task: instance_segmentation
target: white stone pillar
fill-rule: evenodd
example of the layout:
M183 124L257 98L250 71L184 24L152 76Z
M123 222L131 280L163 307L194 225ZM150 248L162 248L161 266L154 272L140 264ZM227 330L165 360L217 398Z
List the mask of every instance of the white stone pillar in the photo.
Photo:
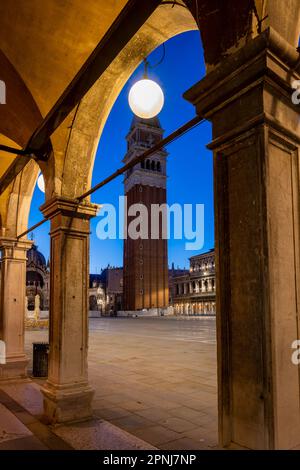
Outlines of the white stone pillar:
M35 300L34 304L35 302L34 316L36 321L38 321L40 318L40 297L37 293L37 295L35 295Z
M26 256L27 250L31 247L32 242L25 240L19 240L12 238L7 238L1 237L0 241L1 261L0 259L1 269L0 313L0 340L5 342L5 364L0 364L0 380L6 380L26 378L27 372L26 370L28 361L25 354L24 347L25 300L26 288Z
M44 417L47 423L59 423L85 419L91 417L91 403L93 395L93 391L88 382L87 358L88 344L88 297L89 275L89 249L90 219L96 215L98 206L87 203L79 204L72 200L64 198L54 198L41 207L42 212L51 222L50 288L50 316L49 339L50 343L49 358L48 379L42 390L44 397Z

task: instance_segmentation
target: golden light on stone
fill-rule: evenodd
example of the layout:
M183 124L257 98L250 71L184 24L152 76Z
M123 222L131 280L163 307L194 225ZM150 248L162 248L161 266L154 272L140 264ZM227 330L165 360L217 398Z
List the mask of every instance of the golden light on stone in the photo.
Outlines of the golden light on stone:
M38 177L37 183L38 187L39 188L41 192L45 193L45 183L44 178L41 172Z
M140 118L149 119L157 116L162 109L164 104L164 95L162 89L155 81L145 78L140 80L133 85L129 93L128 102L129 100L129 105L134 114Z

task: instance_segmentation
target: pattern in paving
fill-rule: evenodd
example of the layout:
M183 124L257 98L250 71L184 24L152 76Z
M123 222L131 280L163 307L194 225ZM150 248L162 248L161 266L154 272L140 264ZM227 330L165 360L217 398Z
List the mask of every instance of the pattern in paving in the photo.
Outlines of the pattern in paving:
M96 392L93 405L95 416L106 420L135 436L161 449L208 449L217 447L217 408L216 345L215 318L138 318L134 319L116 318L90 319L89 372L90 381ZM47 340L47 331L31 331L26 333L26 346L29 357L32 353L32 342Z

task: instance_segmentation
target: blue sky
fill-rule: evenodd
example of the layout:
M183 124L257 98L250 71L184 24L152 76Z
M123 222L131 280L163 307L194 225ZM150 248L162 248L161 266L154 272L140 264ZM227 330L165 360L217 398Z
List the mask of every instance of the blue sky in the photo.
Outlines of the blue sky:
M167 168L167 202L185 204L205 204L205 244L202 253L214 246L213 184L213 170L212 153L205 148L211 139L211 124L207 121L167 147L169 154ZM195 116L194 107L183 99L182 94L205 75L204 57L199 32L193 31L176 36L167 42L165 59L159 66L149 73L149 77L157 81L163 89L165 96L165 105L159 117L166 136ZM98 182L121 166L121 161L126 152L125 138L132 119L132 114L128 105L128 95L131 85L144 74L142 64L130 78L117 99L108 119L98 147L93 174L93 185ZM122 240L99 240L96 236L96 227L100 217L96 217L91 224L91 245L90 270L95 273L107 265L116 266L122 265L122 254L123 244ZM119 177L108 185L92 195L92 202L113 204L118 208L118 199L123 193L123 178ZM198 252L184 250L186 240L177 240L171 239L168 244L169 264L173 262L180 267L188 267L188 258ZM34 239L45 256L49 257L49 225L48 223L34 231ZM32 225L41 219L41 214L38 208L44 202L44 196L37 187L34 192L28 225ZM158 63L162 55L162 46L149 56L150 64Z

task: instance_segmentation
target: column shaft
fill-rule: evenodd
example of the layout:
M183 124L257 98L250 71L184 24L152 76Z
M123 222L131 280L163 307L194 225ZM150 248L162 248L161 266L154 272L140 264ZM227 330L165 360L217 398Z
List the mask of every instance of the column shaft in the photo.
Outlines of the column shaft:
M210 146L214 153L216 269L219 403L219 427L220 443L224 446L240 446L253 449L290 449L300 444L300 426L299 367L291 363L292 344L299 336L300 327L299 322L299 162L300 132L299 109L292 104L291 80L300 78L295 71L299 55L271 28L229 59L186 94L187 98L194 103L199 114L213 122L213 141Z
M51 220L50 287L50 327L49 338L50 344L48 380L42 390L44 397L44 415L47 422L56 423L86 419L91 416L91 403L93 392L88 383L87 358L88 344L88 303L90 218L96 214L97 206L89 204L83 204L79 205L74 201L62 198L55 198L41 207L43 214Z
M1 268L0 316L0 338L5 344L5 364L0 364L0 380L17 379L22 379L26 377L27 373L27 365L28 361L24 349L25 300L26 292L26 254L32 243L28 241L18 241L12 238L2 238L0 239L1 261L0 259Z

